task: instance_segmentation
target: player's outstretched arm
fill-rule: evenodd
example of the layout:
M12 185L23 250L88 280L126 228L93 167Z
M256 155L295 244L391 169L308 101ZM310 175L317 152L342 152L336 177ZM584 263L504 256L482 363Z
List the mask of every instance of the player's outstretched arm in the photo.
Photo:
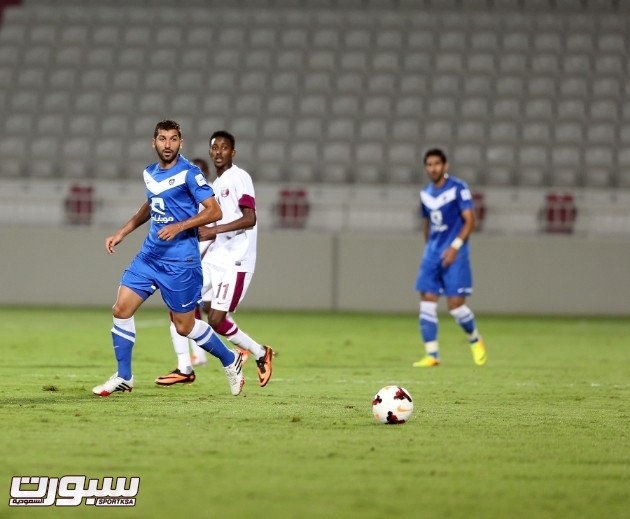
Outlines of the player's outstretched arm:
M150 216L150 207L148 201L142 204L138 210L122 228L115 234L106 238L105 243L105 247L108 254L113 254L115 251L115 246L119 244L124 238L124 237L149 220Z
M205 207L196 215L186 220L165 226L158 233L159 238L167 241L173 238L182 231L193 228L203 226L221 219L222 215L222 211L214 195L201 203Z

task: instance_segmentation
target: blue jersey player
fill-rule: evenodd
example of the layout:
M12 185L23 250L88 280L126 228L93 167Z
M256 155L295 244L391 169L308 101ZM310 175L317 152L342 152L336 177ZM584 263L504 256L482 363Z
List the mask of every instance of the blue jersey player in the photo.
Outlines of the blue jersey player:
M93 387L93 393L104 397L118 391L131 391L134 385L131 367L132 352L136 337L134 314L146 299L159 289L164 301L171 311L176 332L191 339L220 360L225 370L232 394L238 396L244 383L241 354L227 348L206 322L195 318L195 309L201 301L202 275L197 228L220 219L222 212L212 190L199 168L179 154L183 143L179 123L165 119L157 124L154 131L153 146L159 159L143 171L147 200L119 231L105 240L106 251L110 254L114 253L115 247L130 233L150 220L150 229L141 249L122 276L116 301L113 307L113 327L111 331L115 356L118 364L118 371L101 385Z
M420 293L420 328L427 355L412 365L416 367L431 367L440 365L438 345L438 318L437 311L438 299L441 294L446 297L448 310L456 321L468 335L474 362L479 366L486 363L486 353L484 344L477 330L474 315L466 303L466 297L472 294L472 276L469 255L468 239L474 227L475 223L471 193L466 183L447 174L448 166L446 155L441 149L431 149L425 153L424 162L425 170L431 182L421 190L420 194L424 233L426 245L415 287Z

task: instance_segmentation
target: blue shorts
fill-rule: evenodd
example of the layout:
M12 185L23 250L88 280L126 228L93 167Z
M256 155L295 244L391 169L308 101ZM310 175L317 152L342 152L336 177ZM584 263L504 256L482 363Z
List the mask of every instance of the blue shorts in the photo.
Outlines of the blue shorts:
M468 296L472 294L472 273L468 254L459 252L454 263L446 267L442 267L442 257L433 254L424 256L421 263L415 287L420 292L446 296L447 297Z
M186 313L193 310L201 301L201 291L203 283L201 265L188 265L184 266L161 260L139 253L123 273L120 284L129 288L145 300L159 288L163 299L169 309L176 313Z

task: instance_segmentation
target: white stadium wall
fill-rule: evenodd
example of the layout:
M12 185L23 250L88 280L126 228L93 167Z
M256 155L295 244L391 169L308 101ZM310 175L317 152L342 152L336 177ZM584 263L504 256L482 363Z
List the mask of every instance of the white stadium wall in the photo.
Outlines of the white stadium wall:
M417 312L418 299L413 287L422 248L420 234L411 232L388 234L300 231L261 230L259 235L258 268L242 309L353 310L384 312ZM479 234L473 237L471 249L476 289L470 303L476 312L576 315L630 315L630 244L629 240L584 238L573 236L495 236ZM2 247L0 275L0 305L57 305L110 306L114 300L120 275L138 249L145 234L140 230L128 237L111 257L106 254L103 244L107 232L101 228L31 228L8 227L0 229ZM148 303L154 307L164 304L157 294Z

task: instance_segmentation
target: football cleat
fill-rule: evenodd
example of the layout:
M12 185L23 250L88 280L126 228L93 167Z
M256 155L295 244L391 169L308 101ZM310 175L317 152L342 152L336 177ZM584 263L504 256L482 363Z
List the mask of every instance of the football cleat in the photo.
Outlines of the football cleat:
M270 379L272 374L272 362L274 354L273 350L268 346L263 346L265 351L264 355L260 359L256 360L257 370L259 381L259 386L262 387L266 386Z
M473 358L476 365L480 366L486 364L487 356L483 339L479 338L480 339L470 345Z
M189 374L182 373L179 369L176 369L171 372L165 375L158 377L155 381L156 384L164 386L168 386L173 385L179 383L186 383L186 384L194 382L196 378L194 370Z
M245 382L242 367L243 362L241 353L237 351L235 353L236 357L234 361L231 365L224 367L225 372L227 377L232 395L236 396L239 395Z
M133 375L130 380L126 380L120 377L116 373L101 385L95 386L91 391L96 395L105 397L115 392L131 392L134 384Z
M242 348L238 346L235 346L235 349L241 354L242 358L242 364L245 364L249 358L250 354L250 352L246 349Z
M427 355L418 361L413 363L413 367L436 367L440 365L440 360L430 355Z

